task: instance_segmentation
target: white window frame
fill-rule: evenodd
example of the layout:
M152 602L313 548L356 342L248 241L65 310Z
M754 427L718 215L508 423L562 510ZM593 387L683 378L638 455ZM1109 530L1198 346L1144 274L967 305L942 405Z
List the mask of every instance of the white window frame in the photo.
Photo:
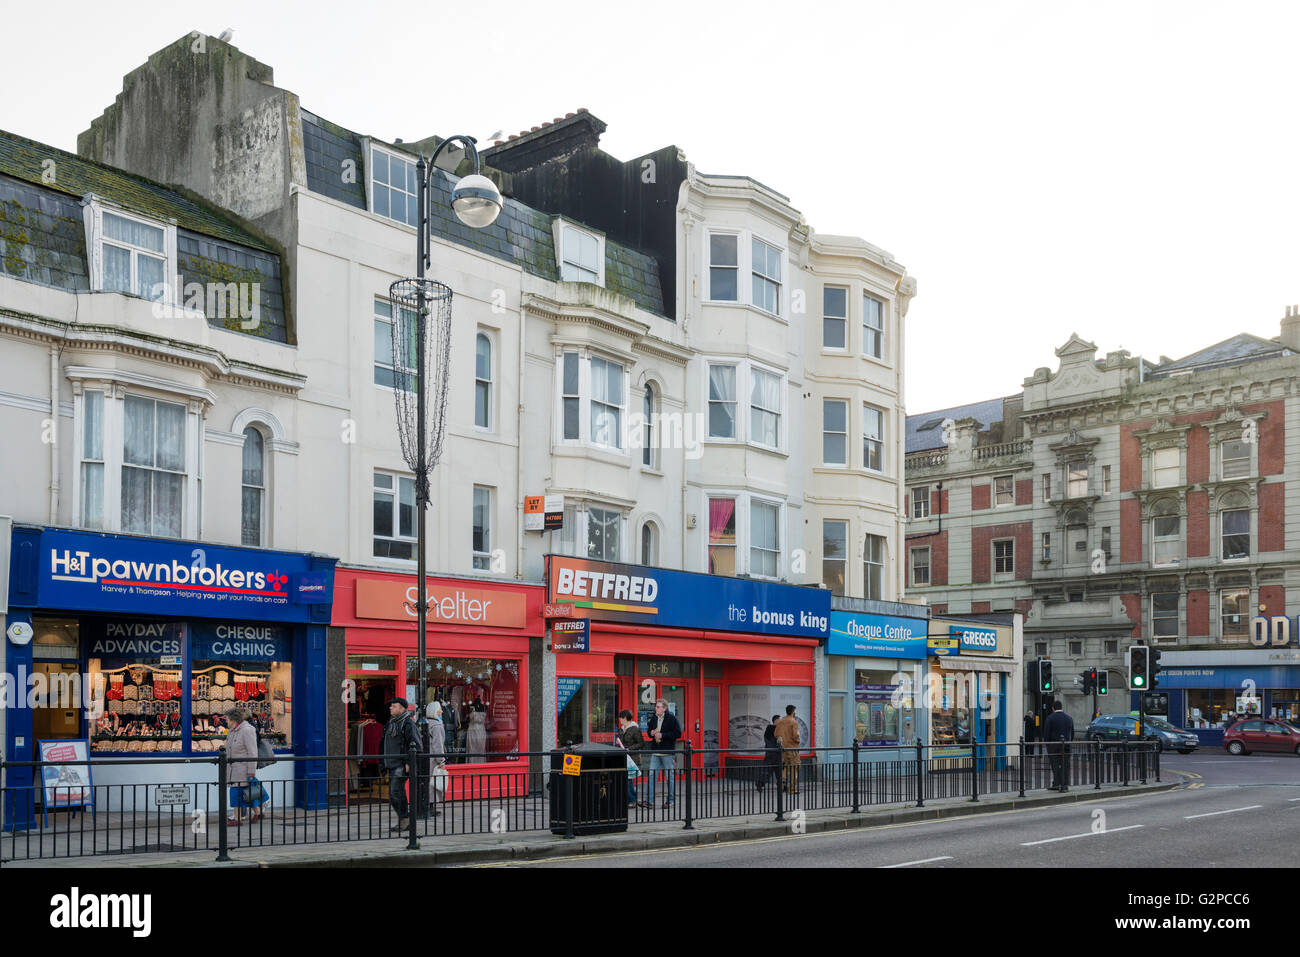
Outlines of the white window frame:
M849 437L851 433L851 404L847 398L823 397L822 404L819 433L821 437L821 467L825 468L848 469L850 465L850 448ZM829 431L826 426L826 408L831 402L844 406L844 432ZM844 456L843 461L837 462L826 461L826 439L827 435L843 435L844 443Z
M1219 628L1218 637L1221 642L1235 644L1241 644L1249 641L1250 637L1251 603L1251 588L1232 587L1218 589L1219 619L1218 624ZM1224 620L1227 616L1224 609L1224 597L1229 594L1239 594L1243 592L1247 595L1239 616L1245 619L1242 636L1229 638L1224 627Z
M909 569L908 573L911 587L929 587L932 581L932 554L930 546L909 547ZM917 557L921 552L925 552L925 582L918 582L916 573L918 566Z
M701 404L706 416L706 442L722 444L744 444L763 451L786 453L789 445L788 410L789 375L786 371L747 358L732 356L708 356L702 364L703 376ZM774 411L777 418L777 444L771 447L754 439L752 424L753 410L758 407L753 405L753 384L755 371L778 378L780 407ZM735 384L734 415L735 435L730 437L712 435L712 405L722 400L711 400L711 369L719 366L733 368Z
M492 571L492 543L495 501L496 497L494 488L475 484L472 489L471 510L471 567L477 571ZM486 545L486 550L474 548L474 535L478 525L478 517L480 493L486 494L485 522L483 534Z
M651 520L647 520L642 523L637 542L637 546L640 562L644 566L657 566L659 561L659 548L660 536L657 524ZM646 555L647 534L649 538L650 554Z
M1221 509L1218 513L1219 523L1219 546L1221 560L1225 562L1245 562L1250 560L1252 553L1252 544L1250 509L1245 506L1235 506L1230 508ZM1242 533L1233 533L1232 537L1246 537L1246 552L1244 556L1229 557L1226 553L1226 539L1228 535L1225 528L1225 519L1228 514L1244 513L1246 520L1246 531Z
M1175 592L1151 592L1149 599L1149 604L1151 619L1151 636L1157 641L1177 639L1181 632L1181 623L1179 606L1180 602L1179 594ZM1175 599L1173 614L1167 612L1157 615L1155 600L1157 596L1166 596L1173 595ZM1158 635L1156 623L1158 621L1174 621L1174 630L1172 635Z
M630 455L634 443L626 441L628 425L629 391L631 387L631 369L626 360L621 357L582 347L565 346L556 351L554 406L554 432L556 446L586 447L624 456ZM614 438L618 445L606 445L596 440L591 433L592 408L593 404L591 367L593 359L621 367L621 393L615 406L619 411L620 426ZM576 398L578 402L578 438L566 438L564 434L564 403L566 398ZM564 392L564 357L567 352L577 355L578 373L578 391L576 395Z
M83 223L86 235L91 290L97 292L112 292L139 297L135 290L138 284L137 255L142 253L152 257L165 259L163 280L164 292L160 301L169 306L175 306L183 301L182 291L173 288L178 270L177 261L177 228L175 224L151 219L107 202L93 194L87 194L83 201ZM103 226L104 212L164 231L163 252L138 247L120 240L107 238ZM131 250L131 292L104 289L104 261L103 246L105 242L113 246Z
M1107 464L1102 466L1102 476L1103 494L1109 494L1111 491L1111 465Z
M242 430L241 457L241 501L240 510L241 544L247 546L260 547L265 545L267 539L266 532L266 524L269 478L269 456L270 440L267 430L251 423ZM248 484L244 476L242 464L244 445L251 430L261 438L261 462L262 484L258 486ZM252 489L259 493L258 541L254 542L243 542L243 492Z
M1051 473L1043 473L1041 486L1042 494L1042 503L1049 503L1051 500Z
M821 347L823 351L838 354L846 354L850 351L851 341L849 315L850 287L838 285L833 283L825 283L823 287L823 301L821 339ZM844 314L840 316L829 315L826 306L826 292L833 289L844 293ZM827 321L834 321L842 324L843 334L843 346L828 345L826 339Z
M181 512L177 522L179 531L176 537L185 537L188 515L195 503L190 493L190 479L194 471L191 433L194 428L185 401L176 401L176 397L161 396L129 390L122 395L122 451L118 466L120 495L116 507L118 518L118 529L128 534L136 534L171 537L166 531L156 529L152 520L149 530L145 531L125 529L121 517L126 484L125 479L125 469L182 476ZM164 404L180 408L184 417L185 433L182 439L183 451L183 464L180 470L167 469L156 465L150 466L128 463L125 458L125 441L127 420L126 407L127 401L132 398L154 403L155 410L154 419L156 429L158 404Z
M707 230L704 235L704 260L707 265L709 289L707 301L718 303L744 303L747 297L742 298L739 278L745 270L746 265L744 261L748 257L743 240L747 234L740 231L720 230ZM731 237L736 241L736 262L734 266L729 264L714 265L712 257L712 239L715 235ZM730 269L734 271L736 295L734 299L723 299L716 296L713 287L713 273L714 269Z
M1182 451L1178 446L1153 449L1150 458L1151 468L1151 488L1165 488L1176 487L1182 484ZM1162 453L1172 453L1175 460L1175 465L1158 465ZM1173 481L1160 482L1161 472L1166 474L1174 472Z
M391 216L391 196L389 205L390 213L381 213L376 210L374 201L375 189L374 173L375 169L374 156L376 152L382 152L388 157L391 171L391 163L395 159L414 168L417 166L418 160L405 154L387 148L372 140L368 143L370 150L366 166L366 177L368 209L373 214L386 220L417 231L419 214L418 203L418 181L416 193L412 194L406 190L406 182L404 182L401 191L403 197L415 196L417 200L416 215L417 223L408 222L405 215L401 219ZM389 190L393 192L392 184L376 184ZM416 174L418 180L418 168Z
M821 549L822 566L819 579L822 584L827 584L826 567L828 562L842 562L844 567L844 595L848 596L850 583L848 574L849 562L851 523L848 519L836 518L822 518ZM843 537L844 551L842 559L828 557L826 546L826 525L833 525L842 526L844 532Z
M863 597L868 599L879 600L885 599L887 577L886 576L888 549L888 541L887 536L867 532L864 537L863 566L864 577L863 584ZM872 594L870 568L878 569L877 576L879 585L878 594ZM874 541L879 543L879 561L872 561L870 544Z
M1015 505L1015 479L1013 474L1009 475L995 476L993 486L993 493L994 507L1006 507ZM999 501L1000 494L998 487L999 483L1005 481L1009 485L1008 491L1009 501L1003 502Z
M392 363L393 354L390 340L389 352L384 356L375 355L372 365L372 382L377 387L392 391L396 390L396 370ZM391 309L391 301L385 297L375 296L372 312L372 349L374 344L374 324L386 324L389 328L389 336L397 335L401 316L395 320L390 316L382 316L378 310L382 306ZM389 385L374 380L379 369L387 370L393 377L395 384ZM400 370L414 379L416 375L416 367L411 367ZM415 321L414 313L411 314L411 321Z
M109 464L106 457L105 416L110 399L105 389L83 389L79 398L79 410L77 435L79 454L77 510L80 527L98 530L104 530L108 507L107 493ZM87 514L88 466L98 467L99 513L93 518ZM98 430L92 430L88 405L92 403L98 406ZM92 441L97 448L87 448Z
M1182 564L1183 552L1183 538L1184 524L1182 520L1183 516L1176 513L1155 515L1150 516L1151 556L1152 565L1156 567L1165 567ZM1161 520L1173 518L1177 523L1178 528L1176 534L1158 536L1156 530L1156 523ZM1158 560L1157 555L1162 543L1177 542L1177 555L1163 562Z
M1066 463L1066 499L1086 498L1089 494L1090 476L1090 469L1086 459L1076 459ZM1081 473L1080 477L1076 477L1076 473Z
M990 542L990 553L991 569L995 580L1013 578L1016 572L1015 538L998 538ZM1007 555L1000 558L997 550L1000 545L1008 546ZM998 562L1009 560L1009 567L1001 570L998 569Z
M745 514L749 541L746 553L748 572L752 577L779 582L784 576L785 567L784 558L784 501L752 494L748 498L748 503ZM756 571L753 552L758 546L754 543L753 520L753 510L756 505L776 510L776 572L770 576ZM760 549L770 553L771 549Z
M475 338L474 361L475 365L474 374L475 389L474 398L474 428L480 432L493 433L496 427L495 402L497 357L496 338L494 331L479 326ZM488 343L488 366L486 379L481 377L478 365L478 343L481 336ZM487 422L483 424L478 423L479 399L480 387L485 387L487 392L486 409Z
M1238 439L1225 439L1219 443L1219 471L1221 480L1226 481L1254 476L1254 447L1259 443L1251 443ZM1232 443L1236 443L1245 446L1246 450L1245 463L1245 471L1234 475L1229 475L1226 466L1229 461L1236 462L1243 461L1239 456L1229 460L1225 456L1225 447Z
M914 520L924 520L931 517L931 485L910 487L908 491L910 510L910 518ZM918 497L916 494L918 490L923 490L925 495ZM923 508L918 509L918 502L923 502ZM919 510L924 514L918 514Z
M376 561L400 563L404 565L413 565L417 562L418 503L415 498L415 476L388 469L374 468L372 472L370 521L371 529L370 555ZM382 494L390 497L393 535L382 537L374 526L374 507L377 496ZM414 508L410 535L402 535L400 528L401 487L403 482L410 482ZM375 554L375 539L411 545L411 558L406 558ZM381 475L392 479L390 488L382 487L378 480Z
M591 283L604 287L606 274L605 264L606 254L606 238L604 233L577 224L562 217L556 217L553 221L553 236L556 254L557 268L561 281ZM576 244L572 241L578 237L593 241L595 245L595 258L594 269L584 265L578 260L570 258L571 249ZM594 279L573 274L573 270L594 274Z
M1051 562L1051 532L1041 532L1041 554L1040 559L1045 562Z
M784 315L783 303L785 283L783 278L786 249L755 234L751 234L749 244L751 281L749 285L751 301L750 305L768 315L780 318ZM770 253L775 253L778 274L774 277L767 273L759 271L753 255L755 245L761 245L770 252L764 259L770 259ZM768 309L766 304L758 304L753 294L753 287L756 282L775 285L775 309Z
M623 562L626 548L626 532L627 518L624 510L616 506L608 506L599 502L586 502L582 510L583 520L583 533L580 540L584 543L582 557L600 561L617 562ZM613 557L606 556L594 558L590 555L592 526L590 513L592 509L612 514L616 517L616 523L618 530L618 545L616 553Z
M863 317L862 324L863 332L862 353L863 357L884 363L888 363L888 351L889 347L887 333L888 322L886 301L863 291ZM871 326L868 320L871 311L867 307L868 300L879 305L877 312L880 322L879 327ZM869 330L876 333L876 340L879 347L879 355L867 348L871 337Z
M642 455L642 469L658 472L660 464L660 451L656 444L656 439L662 440L662 435L656 436L655 432L662 391L653 380L648 379L644 385L642 397L642 413L645 419L641 431Z
M785 547L788 541L787 526L787 504L785 500L735 489L709 488L703 490L704 503L701 568L707 574L709 567L709 502L714 499L729 499L735 501L736 550L735 576L749 576L772 581L783 580L786 573ZM777 535L779 552L777 577L773 578L754 572L751 553L753 543L751 507L754 502L778 507Z
M886 436L888 419L886 410L865 401L862 406L863 470L875 474L883 474L887 471L886 450ZM868 412L873 412L878 415L879 429L879 435L873 438L868 435ZM880 464L880 468L875 468L869 465L868 442L873 443L876 448Z

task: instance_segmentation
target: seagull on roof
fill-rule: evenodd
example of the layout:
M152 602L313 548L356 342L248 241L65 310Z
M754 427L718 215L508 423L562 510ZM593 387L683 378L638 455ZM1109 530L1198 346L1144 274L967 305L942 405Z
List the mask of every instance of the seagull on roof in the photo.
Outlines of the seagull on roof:
M227 28L220 34L218 39L224 42L230 42L233 36L233 28Z

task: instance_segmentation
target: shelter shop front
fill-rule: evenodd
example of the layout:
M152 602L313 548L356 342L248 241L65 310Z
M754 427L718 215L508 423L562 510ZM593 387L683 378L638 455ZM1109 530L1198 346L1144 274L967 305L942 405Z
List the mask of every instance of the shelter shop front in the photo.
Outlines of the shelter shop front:
M551 555L547 557L547 613L554 618L590 618L586 651L556 651L557 743L612 742L617 731L617 713L625 708L634 712L644 730L660 696L683 725L683 740L696 748L733 750L728 760L752 759L763 748L763 732L773 715L794 704L805 747L812 745L815 650L827 632L830 618L830 592L818 589ZM700 767L717 764L717 754L700 756Z
M334 560L322 556L19 525L13 529L9 621L30 625L30 639L20 645L8 637L8 687L30 695L30 707L13 707L6 729L5 753L17 760L39 760L41 741L83 740L90 756L205 755L219 750L227 732L225 712L236 705L250 712L262 735L282 752L304 755L324 753L325 635L331 604ZM126 765L95 769L93 784L159 783L158 767ZM215 779L215 769L205 764L167 769L175 783ZM294 766L284 763L265 770L267 779L295 777ZM304 763L298 767L298 779L323 777L325 769Z
M428 701L439 700L443 707L448 768L453 780L452 797L460 796L462 775L523 770L517 754L529 750L529 727L530 639L540 643L543 631L540 610L543 588L477 579L427 578L429 609L426 628L426 681ZM346 712L344 739L333 744L336 754L377 755L350 766L350 793L374 792L378 776L383 727L389 717L388 705L394 697L403 697L415 708L419 671L415 576L398 573L341 566L336 570L334 626L346 629Z

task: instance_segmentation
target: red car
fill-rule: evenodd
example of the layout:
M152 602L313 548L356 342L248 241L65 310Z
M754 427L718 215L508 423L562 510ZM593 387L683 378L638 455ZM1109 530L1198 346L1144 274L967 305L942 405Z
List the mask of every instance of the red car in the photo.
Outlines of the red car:
M1279 720L1257 719L1246 719L1233 724L1224 734L1224 746L1228 752L1234 755L1248 754L1252 752L1293 752L1300 756L1300 729Z

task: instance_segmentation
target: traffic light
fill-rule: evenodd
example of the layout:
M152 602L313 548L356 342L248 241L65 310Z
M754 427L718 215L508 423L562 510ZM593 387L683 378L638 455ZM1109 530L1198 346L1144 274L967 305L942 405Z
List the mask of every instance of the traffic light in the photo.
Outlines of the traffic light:
M1154 648L1150 648L1148 656L1148 666L1149 688L1153 689L1157 687L1159 683L1158 675L1161 670L1160 661L1161 655L1161 651Z
M1039 659L1039 690L1045 694L1050 694L1054 692L1054 687L1052 666L1052 662L1047 659Z
M1039 687L1040 659L1034 659L1026 662L1027 681L1027 685L1031 693L1038 694Z
M1135 645L1130 648L1129 675L1129 690L1145 691L1149 690L1149 647L1144 645Z
M1103 668L1101 669L1095 669L1095 690L1098 695L1105 695L1108 693L1107 670Z
M1095 679L1095 669L1086 669L1081 673L1080 677L1082 685L1082 692L1089 695L1093 689L1093 683Z

